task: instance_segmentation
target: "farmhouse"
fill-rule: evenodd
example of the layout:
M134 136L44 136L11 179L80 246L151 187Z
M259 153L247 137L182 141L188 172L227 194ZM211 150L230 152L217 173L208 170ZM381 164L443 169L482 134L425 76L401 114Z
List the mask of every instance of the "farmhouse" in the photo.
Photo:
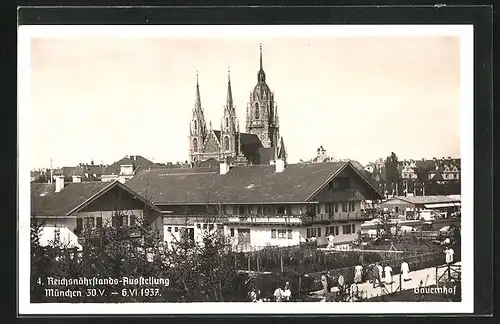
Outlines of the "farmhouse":
M349 162L302 163L286 165L279 157L274 165L235 166L231 167L225 162L221 162L218 168L167 169L159 170L144 170L126 183L128 186L154 203L164 214L164 225L165 239L168 244L181 239L180 232L187 231L192 240L199 240L204 231L222 231L236 249L244 251L261 249L266 246L288 246L297 245L309 239L314 239L320 245L327 244L327 235L333 234L337 243L350 241L355 238L362 222L373 216L364 212L361 207L365 199L378 201L383 198L382 194L368 181L360 171Z
M155 226L163 236L161 211L155 206L123 184L118 181L109 182L93 181L64 183L64 177L56 177L56 183L31 183L31 215L43 225L40 240L41 245L46 245L56 238L70 246L80 247L78 240L78 236L83 229L109 225L122 226L132 226L142 220ZM120 219L115 218L119 210Z

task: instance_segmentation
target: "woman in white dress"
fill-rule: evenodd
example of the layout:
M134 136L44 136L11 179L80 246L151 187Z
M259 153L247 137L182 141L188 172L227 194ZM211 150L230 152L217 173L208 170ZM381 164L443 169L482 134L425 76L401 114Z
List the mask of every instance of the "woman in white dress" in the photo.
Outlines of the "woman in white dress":
M362 281L362 273L363 267L360 265L358 265L356 266L355 267L354 282L357 283L361 283Z
M282 301L283 291L281 287L279 287L274 291L274 295L273 293L275 300L275 302L280 302Z
M384 269L385 275L385 281L387 284L391 284L393 282L392 277L392 266L391 268L389 264L387 264Z
M403 280L406 281L411 280L409 273L410 272L408 263L405 261L403 261L401 265L401 275Z

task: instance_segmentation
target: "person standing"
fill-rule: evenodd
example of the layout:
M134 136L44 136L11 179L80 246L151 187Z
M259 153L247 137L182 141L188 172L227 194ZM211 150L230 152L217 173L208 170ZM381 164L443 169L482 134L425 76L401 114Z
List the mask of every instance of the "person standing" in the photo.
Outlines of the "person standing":
M362 272L363 268L362 266L358 264L359 265L355 266L354 281L354 283L361 283L362 281Z
M404 282L411 280L409 273L410 272L408 263L404 260L401 265L401 275Z
M276 302L281 302L282 300L283 295L283 291L281 287L278 287L274 292L273 297L274 295L275 301Z
M379 273L379 281L381 281L383 277L383 267L379 264L377 262L377 266Z
M286 282L285 287L283 291L282 296L283 301L290 301L291 297L291 291L289 282Z
M328 239L328 246L326 247L330 248L333 248L334 246L334 238L333 234L329 234Z
M380 273L378 267L378 263L376 263L372 268L372 274L373 288L376 288L377 286L378 285L380 285ZM377 283L377 285L375 284Z
M453 259L454 251L451 247L445 250L446 258L446 262L447 264L451 264L453 263Z
M388 284L392 284L393 280L392 279L392 266L391 268L389 264L387 264L384 269L385 275L385 282Z

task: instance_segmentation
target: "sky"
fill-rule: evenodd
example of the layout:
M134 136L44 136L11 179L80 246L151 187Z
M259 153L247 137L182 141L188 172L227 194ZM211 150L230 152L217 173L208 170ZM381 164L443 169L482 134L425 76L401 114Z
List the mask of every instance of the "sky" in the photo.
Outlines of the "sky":
M156 162L188 161L188 144L189 125L195 101L196 77L198 72L202 104L208 124L212 122L214 129L219 129L226 99L228 68L231 76L232 91L241 130L245 128L246 108L251 91L256 84L259 67L259 43L263 48L263 62L267 83L274 92L280 119L280 133L284 139L290 163L314 157L319 146L323 146L328 154L337 158L357 160L364 164L395 152L401 160L440 157L460 157L460 38L448 36L392 37L242 37L165 37L107 38L70 37L66 38L33 38L30 43L32 146L32 168L49 167L51 158L54 167L70 166L90 162L110 164L126 155L141 155Z

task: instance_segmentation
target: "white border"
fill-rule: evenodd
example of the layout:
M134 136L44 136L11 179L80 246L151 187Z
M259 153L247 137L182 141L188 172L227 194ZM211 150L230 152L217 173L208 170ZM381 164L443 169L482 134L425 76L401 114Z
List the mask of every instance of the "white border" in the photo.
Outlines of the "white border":
M369 314L388 313L393 314L418 313L472 313L474 296L473 285L473 245L466 242L473 242L473 80L473 25L398 25L348 26L344 25L230 26L143 26L20 26L18 30L18 91L19 105L18 109L19 179L19 216L18 220L19 248L19 314L203 314L243 314L247 313L276 314L352 314ZM434 36L456 36L461 38L461 101L462 211L462 267L463 281L462 302L455 303L443 302L406 303L402 302L376 303L182 303L84 304L30 304L30 259L29 246L30 182L29 178L32 131L30 117L30 38L64 38L135 37L139 38L164 37L249 37L262 39L273 37L290 37L317 37Z

